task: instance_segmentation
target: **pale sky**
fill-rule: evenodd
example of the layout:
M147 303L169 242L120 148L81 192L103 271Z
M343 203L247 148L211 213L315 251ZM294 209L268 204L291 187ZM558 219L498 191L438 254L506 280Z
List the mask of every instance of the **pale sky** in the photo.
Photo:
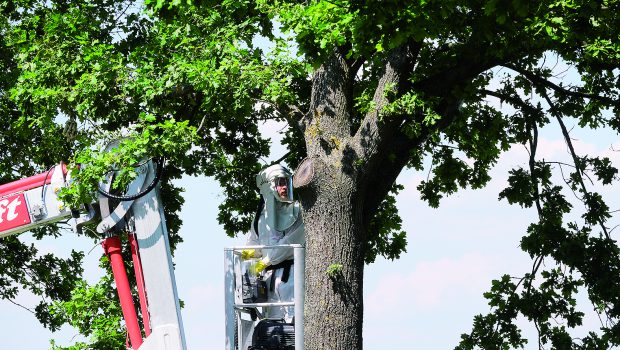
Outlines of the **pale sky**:
M406 170L397 181L407 187L398 197L398 206L408 238L407 253L394 262L379 258L376 263L366 267L364 287L365 303L364 328L364 346L365 350L405 349L451 349L458 344L460 334L470 331L474 314L487 313L488 307L482 293L489 290L491 281L505 273L521 275L531 268L530 258L517 247L527 225L536 217L533 209L522 209L497 200L499 191L505 187L508 168L527 165L527 151L521 146L516 146L504 154L492 173L493 179L484 190L463 190L442 201L439 209L431 209L420 199L415 187L428 174ZM224 347L223 272L223 247L243 244L244 238L228 239L216 222L217 206L222 199L218 185L209 179L185 177L178 184L186 188L185 196L186 202L180 214L184 222L181 233L185 240L177 249L175 258L177 282L180 298L185 301L183 316L188 349L218 349ZM67 345L77 333L68 326L54 335L42 328L33 315L3 300L0 304L0 337L4 349L49 349L49 338L55 338L57 343ZM620 150L620 140L615 132L594 133L576 129L572 132L578 152L608 155L620 165L620 153L609 149ZM538 155L548 160L568 160L568 153L559 133L550 128L542 131ZM57 240L48 239L36 243L42 252L54 252L67 256L72 248L90 250L94 243L69 233ZM96 263L103 249L96 245L86 259L85 272L91 283L102 274ZM605 194L611 209L620 209L620 191L617 184ZM282 126L272 123L263 126L264 134L271 135ZM18 302L33 307L37 299L23 294ZM586 319L585 325L595 329L599 321L591 313ZM274 146L273 159L279 157L282 148ZM28 232L19 237L28 242L34 241ZM532 338L526 349L537 348L536 339ZM533 335L531 327L525 326L527 334ZM278 137L273 136L274 145L279 142ZM589 310L588 304L584 304L584 312ZM584 333L585 327L576 331ZM618 229L612 235L618 237Z

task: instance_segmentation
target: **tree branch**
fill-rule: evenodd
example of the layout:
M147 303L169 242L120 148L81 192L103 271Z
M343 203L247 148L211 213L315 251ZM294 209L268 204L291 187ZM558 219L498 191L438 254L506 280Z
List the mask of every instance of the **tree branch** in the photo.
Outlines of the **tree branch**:
M577 155L575 151L567 129L563 121L560 113L555 105L551 100L544 89L542 93L545 99L550 107L550 111L556 118L559 124L568 147L576 167L576 171L578 175L578 179L583 192L585 197L589 191L586 189L579 160ZM597 215L597 220L599 225L603 231L607 239L611 239L609 234L600 215Z
M7 300L11 303L33 314L35 314L35 312L31 309L14 301L13 299L4 299Z
M420 91L425 96L441 97L436 110L442 117L438 122L431 125L422 125L420 133L414 137L404 132L403 127L406 123L415 122L416 117L411 115L395 116L390 116L391 125L386 125L387 121L382 121L378 132L379 125L378 114L369 113L360 127L358 134L362 145L373 145L366 154L367 169L372 169L369 173L374 174L372 179L367 179L365 187L373 190L366 191L364 209L368 218L380 204L404 166L408 163L412 150L425 142L428 136L449 126L459 114L458 109L460 97L454 93L466 86L479 74L496 65L495 59L484 60L471 56L469 61L461 63L424 80L408 85L406 91ZM414 60L407 65L395 56L391 67L386 64L386 70L375 93L375 98L380 96L382 104L377 103L377 108L383 108L387 102L381 89L389 83L396 84L400 82L389 68L398 66L394 63L400 62L401 67L413 67ZM380 159L374 160L373 153L378 154ZM403 94L406 90L398 90L396 95Z
M408 45L403 45L392 50L387 57L385 64L373 96L374 108L366 114L354 136L354 141L355 145L363 159L368 160L377 154L377 150L381 148L381 146L398 127L402 122L401 118L397 118L392 116L387 120L381 120L381 112L386 105L390 102L386 94L390 89L395 96L401 96L406 90L409 84L407 80L406 74L412 70L419 51L421 47L421 43L413 43Z
M535 169L535 159L538 143L538 130L537 126L534 122L533 125L528 126L532 129L532 136L529 141L530 143L530 155L529 159L530 175L533 180L533 189L535 196L535 202L539 219L542 220L542 207L540 201L540 196L538 188L538 183L537 178L534 177Z
M477 90L487 95L495 97L499 99L503 102L507 102L514 106L514 107L518 107L527 112L533 115L542 115L542 110L536 108L528 104L519 98L518 97L506 95L495 91L484 89Z
M605 96L601 96L596 94L586 93L578 91L569 90L560 86L541 77L529 71L510 64L504 64L503 66L512 70L524 76L533 83L552 89L556 92L573 97L586 98L600 101L609 105L616 106L620 105L620 101L616 99L610 98Z
M385 64L381 73L373 96L374 108L366 114L352 140L352 146L364 167L359 185L363 195L365 225L371 220L375 211L388 193L402 169L407 163L410 157L410 150L418 144L419 139L413 140L402 133L400 126L407 116L391 116L387 118L381 118L381 111L390 102L386 94L386 90L391 90L392 95L398 97L412 88L407 76L413 69L422 43L417 42L410 42L392 50L385 59Z
M286 152L283 156L276 160L270 163L270 165L277 164L278 164L288 157L291 153L290 151L288 152Z
M560 163L559 166L561 176L564 182L571 191L577 200L584 202L583 201L583 200L575 191L571 185L569 181L564 174L563 167L562 169L562 164L572 167L575 167L569 164ZM546 162L549 163L553 163L551 162Z
M303 132L304 128L303 120L304 114L297 105L287 104L289 105L281 106L277 109L282 116L283 116L289 125L289 126L298 128L298 129Z
M274 103L270 101L260 99L256 99L255 102L266 105L272 108L273 111L277 112L277 116L274 118L255 118L255 120L262 121L278 119L281 118L285 120L290 127L294 127L298 129L303 132L303 127L304 125L302 121L304 114L297 105L289 104L283 104L279 105Z

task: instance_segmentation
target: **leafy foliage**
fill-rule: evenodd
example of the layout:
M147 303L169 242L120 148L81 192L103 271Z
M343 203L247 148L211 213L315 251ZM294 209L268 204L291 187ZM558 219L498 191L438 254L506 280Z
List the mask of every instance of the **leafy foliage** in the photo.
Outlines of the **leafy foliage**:
M393 260L399 258L401 253L406 252L406 234L401 228L402 221L398 213L395 196L405 187L395 184L390 194L380 205L374 217L371 221L366 240L365 255L365 264L373 263L379 254L386 258Z
M62 302L56 302L51 308L51 314L76 328L80 334L90 338L88 343L78 342L68 347L56 346L53 340L51 350L103 349L116 350L123 348L126 335L121 326L121 312L119 303L111 303L110 300L116 297L111 287L113 282L109 276L105 276L96 284L90 287L86 281L80 280L72 291L70 300Z
M58 197L72 207L77 208L83 203L91 203L96 201L95 194L101 183L107 181L106 177L111 170L115 170L115 176L111 185L112 189L124 189L137 175L137 168L149 157L162 157L169 156L173 162L179 159L179 155L183 155L189 150L196 135L195 128L188 126L188 121L177 123L173 118L157 124L142 124L155 122L155 117L140 115L141 124L134 127L140 131L134 130L119 141L107 140L108 144L113 144L114 148L110 148L83 149L74 156L72 162L75 166L71 170L70 175L73 181L70 187L63 189Z

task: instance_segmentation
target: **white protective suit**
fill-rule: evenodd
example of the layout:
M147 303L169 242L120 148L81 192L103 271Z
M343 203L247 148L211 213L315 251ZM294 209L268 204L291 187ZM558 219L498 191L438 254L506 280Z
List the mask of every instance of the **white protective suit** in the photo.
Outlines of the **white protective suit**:
M287 169L280 165L273 165L262 170L256 177L257 185L264 200L265 204L258 215L258 224L253 226L247 240L247 245L305 244L304 229L300 204L292 199L292 175ZM254 256L261 259L267 266L264 277L268 287L268 302L276 302L293 301L294 295L294 267L290 266L287 282L282 281L285 268L279 268L273 269L275 266L293 258L293 248L275 248L273 249L265 249L256 251ZM265 309L265 316L271 318L283 318L289 323L294 315L294 307L271 307ZM289 194L287 199L283 199L278 195L274 181L278 178L286 178L288 182L288 190ZM257 225L258 233L254 230Z

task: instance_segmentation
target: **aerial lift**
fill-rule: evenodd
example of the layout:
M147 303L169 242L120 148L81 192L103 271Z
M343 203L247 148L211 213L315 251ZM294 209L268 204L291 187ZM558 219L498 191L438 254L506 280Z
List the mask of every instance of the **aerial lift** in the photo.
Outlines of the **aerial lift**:
M187 350L167 231L158 183L164 163L149 160L140 164L136 170L138 175L128 186L125 195L114 195L109 192L115 172L108 174L107 179L100 185L97 203L85 205L80 211L66 207L58 198L58 192L71 181L66 166L62 163L43 173L0 186L0 239L52 223L69 220L77 233L85 225L100 221L95 230L105 238L102 245L111 265L129 338L128 349L153 350ZM304 254L306 249L300 245L288 245L294 251L295 269L295 302L273 303L248 301L243 295L243 262L240 257L242 249L272 249L280 246L233 247L225 249L225 314L226 350L258 350L303 349ZM277 326L267 329L257 338L254 331L261 320L261 309L276 306L295 306L295 324L287 330ZM121 239L115 234L122 225L127 228L138 292L143 330L140 326L121 252ZM119 204L111 211L111 203Z
M110 173L99 189L98 203L85 205L86 210L76 211L66 207L58 198L58 191L70 182L66 166L60 164L43 173L0 186L0 238L20 233L47 224L69 219L76 231L86 224L100 220L96 231L105 238L102 245L110 261L129 338L128 348L144 350L186 350L186 345L166 225L160 198L158 182L163 164L148 160L138 165L136 178L128 185L126 193L121 196L110 194L110 188L114 174ZM118 226L126 226L129 230L129 237L144 330L140 326L121 252L121 239L113 233ZM112 211L110 203L119 203Z

